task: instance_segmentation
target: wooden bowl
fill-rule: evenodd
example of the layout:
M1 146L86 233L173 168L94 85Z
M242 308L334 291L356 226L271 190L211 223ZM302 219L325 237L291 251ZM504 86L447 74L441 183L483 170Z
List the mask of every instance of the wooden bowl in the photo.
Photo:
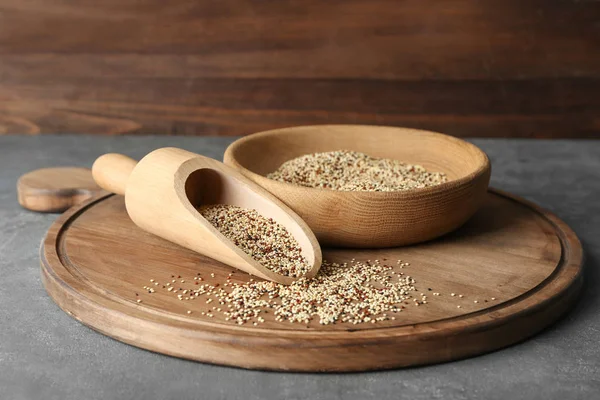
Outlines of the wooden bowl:
M249 135L232 143L225 152L224 161L275 195L304 219L323 245L347 247L374 248L408 245L436 238L460 227L477 211L486 196L491 170L489 159L484 152L474 145L451 136L433 132L405 128L351 125L323 125L278 129ZM372 156L387 158L423 165L427 170L447 173L448 182L433 187L395 192L353 192L303 187L266 178L267 174L277 169L283 162L305 154L338 150L342 149L360 151Z

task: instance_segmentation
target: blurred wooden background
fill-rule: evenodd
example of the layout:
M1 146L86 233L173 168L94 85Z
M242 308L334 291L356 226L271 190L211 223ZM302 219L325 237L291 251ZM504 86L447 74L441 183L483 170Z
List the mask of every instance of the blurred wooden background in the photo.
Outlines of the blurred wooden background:
M433 129L461 136L530 137L600 137L600 2L593 0L491 0L487 1L413 0L0 0L0 133L51 133L237 135L271 128L303 124L338 123L382 124Z

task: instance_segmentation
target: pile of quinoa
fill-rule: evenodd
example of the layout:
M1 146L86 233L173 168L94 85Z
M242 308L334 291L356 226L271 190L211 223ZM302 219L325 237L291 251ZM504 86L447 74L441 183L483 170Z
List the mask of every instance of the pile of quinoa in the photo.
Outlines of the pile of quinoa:
M264 322L261 316L265 311L272 310L276 321L284 321L307 324L315 318L322 326L338 322L344 322L353 324L374 323L395 318L394 314L402 311L405 307L403 302L413 298L413 294L416 290L414 280L409 276L402 274L390 274L393 266L383 265L378 262L355 262L340 264L325 261L316 277L310 280L303 278L288 286L268 281L252 282L244 284L233 284L230 292L221 291L215 295L227 307L224 311L225 319L241 324L254 320ZM425 299L420 302L415 298L416 304L421 304Z
M383 192L400 191L435 186L447 181L447 176L440 172L428 172L423 166L406 164L396 160L373 157L363 153L346 150L328 152L308 154L285 162L275 171L267 175L268 178L279 181L307 187L322 188L343 191L379 191Z
M348 263L336 263L324 261L318 275L311 279L301 278L289 286L269 281L256 281L252 279L243 283L236 283L231 280L235 271L230 272L223 283L207 283L199 273L193 278L194 286L187 288L179 287L186 281L179 276L169 282L161 284L153 279L149 280L157 287L165 289L181 301L192 302L196 305L194 312L211 318L218 314L226 321L230 321L240 325L251 323L255 326L265 322L265 316L272 314L271 318L277 321L306 324L316 319L322 326L340 322L352 324L375 323L381 321L392 320L410 304L418 305L427 304L427 296L423 293L417 294L414 279L402 272L396 271L392 265L382 264L379 260L362 262L353 260ZM150 293L154 293L156 289L151 286L143 286ZM400 269L410 264L399 261L397 265ZM211 272L211 279L216 276Z
M276 273L294 278L302 277L312 267L301 253L301 247L296 240L285 227L272 219L264 217L255 210L247 209L231 205L216 204L201 206L198 210L202 216L206 219L237 246L266 268Z
M198 273L190 279L177 275L170 275L171 279L164 277L160 280L150 279L150 284L142 286L148 296L160 289L185 303L186 313L218 319L239 325L250 324L257 326L267 321L286 322L308 326L314 321L322 325L328 325L342 323L355 325L370 324L397 319L400 313L408 311L409 307L427 306L429 294L435 298L443 295L430 288L418 291L415 279L403 272L409 263L398 259L394 266L384 260L351 261L340 263L324 261L318 274L312 279L301 278L288 286L270 281L256 281L252 278L246 281L242 272L239 278L233 278L236 271L205 274ZM465 295L453 292L445 294L444 303L454 304L459 310L463 307L470 309L469 304L496 302L496 297L468 299ZM136 303L143 303L142 295L135 293Z

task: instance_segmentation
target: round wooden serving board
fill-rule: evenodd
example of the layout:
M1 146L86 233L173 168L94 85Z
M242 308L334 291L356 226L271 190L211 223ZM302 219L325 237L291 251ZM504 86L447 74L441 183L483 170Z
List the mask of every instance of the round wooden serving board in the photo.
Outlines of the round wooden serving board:
M212 319L200 313L211 309L204 300L182 301L160 286L176 277L178 287L191 288L198 273L209 283L224 283L232 268L141 231L128 218L122 197L111 195L97 197L71 209L59 218L49 230L41 248L41 263L44 286L61 308L81 322L120 341L157 352L200 361L257 369L311 371L350 371L384 369L446 361L480 354L504 347L529 337L555 321L573 305L582 284L582 250L576 235L557 217L523 200L492 190L484 207L461 230L435 241L411 247L373 250L324 249L324 259L332 261L379 259L396 267L398 258L410 263L400 271L415 278L418 291L427 294L427 303L416 307L412 302L392 320L377 323L320 325L316 319L308 325L276 321L267 313L265 323L237 325L216 312ZM237 270L233 275L234 282L245 282L251 277ZM142 286L151 285L150 278L160 282L155 293L148 293Z

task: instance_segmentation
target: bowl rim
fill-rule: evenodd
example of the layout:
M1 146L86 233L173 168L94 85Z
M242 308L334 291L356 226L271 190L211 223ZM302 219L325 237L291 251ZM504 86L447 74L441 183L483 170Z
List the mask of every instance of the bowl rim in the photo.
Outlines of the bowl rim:
M337 194L342 193L348 196L364 197L369 196L378 197L382 199L389 198L403 198L408 199L441 192L465 185L488 173L491 173L491 165L488 155L480 148L472 143L457 137L434 131L412 128L380 125L344 124L320 124L318 125L306 125L278 128L254 133L241 137L230 144L226 149L224 155L224 162L229 163L254 179L259 181L266 180L271 184L282 189L291 190L301 190L305 192L317 194ZM471 172L460 178L451 180L434 186L398 191L345 191L323 188L308 187L275 180L254 172L243 166L233 155L238 148L248 142L260 137L277 135L295 131L313 128L325 128L332 127L341 128L346 127L370 129L374 128L397 129L418 134L426 134L439 137L469 146L477 155L481 156L481 163Z

